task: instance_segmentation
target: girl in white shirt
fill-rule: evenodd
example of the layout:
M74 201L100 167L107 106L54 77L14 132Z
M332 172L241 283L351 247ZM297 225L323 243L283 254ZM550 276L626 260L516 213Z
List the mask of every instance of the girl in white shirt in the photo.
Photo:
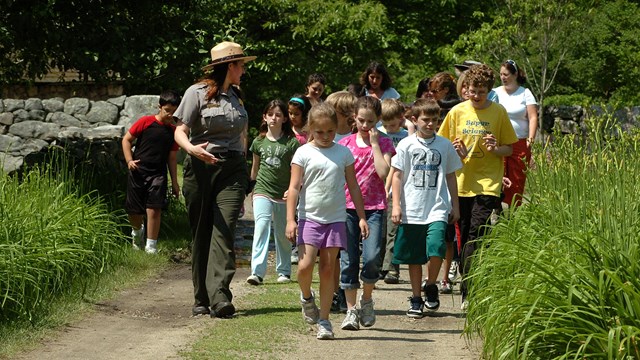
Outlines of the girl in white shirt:
M297 275L300 289L303 320L309 324L318 324L317 339L334 339L334 334L329 319L329 315L334 289L334 270L339 250L346 248L346 202L344 190L345 182L351 194L359 219L359 225L363 239L367 238L369 231L365 214L362 195L355 176L354 158L350 151L344 146L334 143L338 122L335 110L328 104L322 103L312 107L308 117L309 135L308 142L297 150L292 160L290 185L287 194L287 219L286 236L292 242L297 241L299 257L298 271ZM320 258L319 265L320 289L320 310L315 303L315 295L311 289L314 266L318 253ZM298 217L296 222L296 208Z

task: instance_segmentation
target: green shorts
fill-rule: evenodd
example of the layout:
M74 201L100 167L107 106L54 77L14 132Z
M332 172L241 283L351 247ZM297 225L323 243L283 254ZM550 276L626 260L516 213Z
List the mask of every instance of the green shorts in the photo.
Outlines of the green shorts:
M447 223L443 221L439 221L428 224L401 224L398 228L394 246L393 264L425 264L431 256L436 256L444 259L446 251L446 246L445 242Z

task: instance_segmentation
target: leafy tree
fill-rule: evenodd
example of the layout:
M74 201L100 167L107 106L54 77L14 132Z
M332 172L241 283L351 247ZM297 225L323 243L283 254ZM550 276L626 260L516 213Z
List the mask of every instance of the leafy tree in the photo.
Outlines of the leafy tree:
M307 74L322 71L328 78L328 91L340 90L352 82L357 82L360 73L371 59L385 63L397 80L394 86L411 95L418 80L427 74L452 67L436 50L471 24L480 22L480 18L471 18L471 14L479 8L478 2L445 0L427 6L423 1L364 1L338 0L323 2L307 0L239 0L221 5L218 0L138 1L133 3L122 0L88 0L80 2L72 0L2 0L0 4L7 20L0 25L0 48L5 55L0 57L0 83L14 82L20 78L35 79L56 66L63 70L77 68L85 78L100 82L123 79L127 93L154 93L163 87L184 88L201 76L200 67L206 63L210 46L222 40L234 39L259 58L252 63L244 86L259 92L260 104L272 97L285 97L297 92L303 92Z
M638 92L640 85L640 39L637 35L640 31L640 18L636 15L640 10L637 3L625 0L618 0L610 2L602 2L595 11L590 12L588 16L589 31L574 34L574 42L578 45L570 48L571 63L567 65L567 72L568 76L565 83L595 99L612 100L628 104L637 103L640 99Z
M640 19L635 15L638 11L638 2L629 0L601 1L581 0L577 1L559 0L544 2L540 0L502 0L489 21L482 24L480 28L466 33L450 47L445 47L445 53L454 58L461 56L475 57L497 68L500 63L510 57L526 70L529 81L528 85L542 104L547 95L567 95L581 93L595 100L612 101L625 104L639 102L640 96L636 90L640 85L640 40L636 35L640 30Z
M0 5L5 18L0 28L0 50L3 54L0 58L0 83L16 82L19 78L34 79L43 75L56 66L60 70L77 69L85 80L108 81L124 78L132 88L136 88L147 82L160 81L158 77L169 67L184 65L185 54L178 51L189 48L190 39L181 25L194 21L198 3L186 0L168 1L139 0L134 2L122 0L87 0L83 1L65 0L4 0Z
M385 54L386 60L391 72L396 74L396 80L393 86L400 91L406 101L412 101L419 81L424 77L431 76L440 71L448 71L453 73L453 65L456 60L446 48L470 29L479 27L483 21L489 20L489 14L493 11L494 5L490 2L463 0L446 0L427 2L420 0L408 0L404 1L382 0L386 8L392 34L389 47Z
M452 49L454 53L466 54L489 64L497 69L500 63L506 59L513 59L526 70L529 81L529 86L541 104L543 104L545 95L549 92L559 71L567 60L567 54L573 45L567 42L566 34L582 30L589 3L585 1L559 0L546 1L540 0L504 0L499 3L492 21L484 23L479 29L468 33L453 44Z
M393 86L399 90L407 102L413 99L418 80L437 71L452 70L452 62L437 50L468 29L471 25L480 23L484 17L473 17L473 13L489 6L468 0L449 0L428 4L417 0L395 1L358 1L338 0L323 2L308 0L256 0L251 1L236 1L225 6L224 10L204 20L217 32L206 34L213 37L212 44L226 38L232 38L247 46L252 54L258 55L258 59L250 64L248 78L243 84L248 90L249 106L257 106L250 112L257 115L261 111L258 107L275 97L284 98L298 92L304 92L307 75L316 72L324 73L328 80L327 92L345 89L349 83L358 82L360 74L371 60L376 60L386 65L394 80Z
M233 40L243 45L247 53L258 56L257 60L248 64L248 71L242 85L247 91L249 111L255 126L259 122L262 106L272 98L285 99L295 93L304 93L307 75L317 72L324 73L328 81L327 91L343 90L349 83L357 81L360 73L371 59L379 58L387 44L388 29L384 6L366 0L355 4L351 1L341 0L322 2L307 0L238 0L226 4L222 11L205 13L203 20L209 30L198 30L201 49L208 49L214 44L223 40ZM207 55L201 53L200 64L205 64Z

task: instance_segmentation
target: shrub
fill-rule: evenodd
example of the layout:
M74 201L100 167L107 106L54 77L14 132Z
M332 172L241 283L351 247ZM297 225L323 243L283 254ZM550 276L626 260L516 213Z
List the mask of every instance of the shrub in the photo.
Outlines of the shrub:
M570 106L579 105L586 106L594 100L592 98L586 95L578 93L567 95L556 95L550 96L544 99L544 106Z
M33 169L20 179L0 174L0 268L0 321L19 317L31 319L40 306L57 294L68 291L74 286L88 286L97 274L121 258L124 241L114 214L109 212L103 202L94 197L78 194L78 186L65 175L53 175L53 171Z
M467 333L477 332L484 339L484 357L498 359L529 358L542 359L595 358L622 359L640 358L640 245L638 241L640 204L640 189L636 184L640 169L640 160L636 155L640 146L640 137L627 132L590 130L586 145L568 136L558 140L536 156L537 168L529 173L527 202L508 219L503 219L484 240L484 245L473 260ZM617 134L615 138L606 134Z

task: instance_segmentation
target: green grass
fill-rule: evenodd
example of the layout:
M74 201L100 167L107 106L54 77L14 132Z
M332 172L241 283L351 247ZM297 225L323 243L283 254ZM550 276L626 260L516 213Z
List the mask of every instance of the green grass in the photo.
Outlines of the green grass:
M117 215L109 213L101 202L86 195L79 195L74 189L73 183L50 172L35 170L30 172L22 179L4 176L0 177L0 216L3 220L0 226L0 309L0 321L24 318L31 320L39 310L40 306L49 301L51 296L67 291L69 284L79 283L84 287L88 287L95 277L112 264L121 261L123 254L123 237L118 231Z
M483 355L490 359L640 359L640 226L640 188L636 185L640 169L640 137L636 134L626 134L602 121L592 124L587 137L582 139L566 137L557 141L536 156L537 167L528 177L528 203L495 227L491 235L484 239L484 246L477 254L471 274L470 304L466 334L479 334L484 342Z
M290 352L298 350L290 348L292 336L303 334L309 329L301 320L300 307L297 302L291 300L299 298L299 288L297 283L281 284L268 281L258 287L252 287L249 293L243 296L236 305L241 309L233 320L220 319L195 343L190 351L180 354L188 359L280 359ZM244 304L250 303L250 309L245 310Z
M0 295L0 358L9 358L18 351L28 349L60 326L78 319L92 309L92 304L113 296L117 291L134 286L165 268L169 258L188 259L189 230L187 216L181 201L171 201L168 211L164 212L159 245L160 256L150 256L130 249L128 233L130 229L124 210L109 211L108 200L93 193L85 193L64 164L52 163L45 170L35 169L19 177L10 177L0 173Z

